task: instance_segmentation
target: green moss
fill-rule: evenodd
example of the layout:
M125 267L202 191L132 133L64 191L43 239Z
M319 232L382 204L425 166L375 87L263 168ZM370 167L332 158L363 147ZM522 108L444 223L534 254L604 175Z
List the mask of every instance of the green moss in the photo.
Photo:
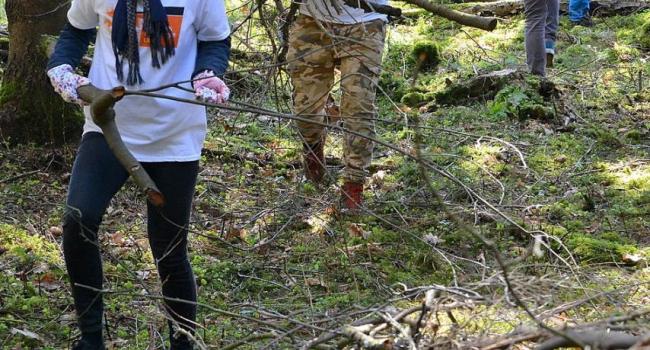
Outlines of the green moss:
M591 136L597 140L599 144L609 147L618 147L622 145L622 142L618 139L614 133L606 129L599 126L594 125L586 130L587 135Z
M23 230L7 224L0 224L0 246L8 251L8 253L18 258L21 263L26 263L38 261L48 263L54 265L61 264L62 262L59 252L55 244L38 235L32 235Z
M419 66L422 71L430 71L436 68L440 62L439 50L435 42L428 40L422 40L424 41L419 41L414 44L411 53L412 59L417 62Z
M406 94L408 89L406 79L400 74L387 71L383 71L381 75L379 81L379 86L382 92L388 95L392 100L396 101L400 101L405 94Z
M507 117L511 118L515 117L521 120L533 119L547 121L551 120L555 118L555 110L550 106L546 106L544 100L539 94L535 82L529 83L529 87L524 88L517 86L509 86L502 89L497 93L493 101L489 105L490 113L496 121Z
M650 50L650 20L648 20L642 25L638 31L636 36L639 46L644 50Z
M417 92L411 92L406 94L401 98L400 102L410 107L415 107L425 102L425 95L421 93Z
M642 137L642 135L640 131L636 130L631 130L625 134L625 138L629 139L632 141L637 141L635 142L641 141Z
M0 85L0 105L3 105L17 96L18 92L18 85L12 82L2 82L4 83Z
M598 238L579 233L573 233L566 242L569 249L584 263L594 263L620 261L621 257L626 253L633 253L638 250L635 246L621 243L619 236L613 237L610 233L602 235Z

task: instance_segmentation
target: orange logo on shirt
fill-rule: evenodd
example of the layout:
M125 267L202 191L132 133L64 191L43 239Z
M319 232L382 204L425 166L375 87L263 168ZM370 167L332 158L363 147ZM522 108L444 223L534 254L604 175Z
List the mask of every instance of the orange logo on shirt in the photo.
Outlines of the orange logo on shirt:
M178 47L178 45L183 19L183 8L166 8L168 11L168 23L174 39L174 47ZM142 30L144 14L139 11L136 15L136 30L138 33L140 47L150 47L150 40L147 34ZM107 19L105 20L105 24L110 30L112 27L112 19L114 15L114 9L112 9L107 11Z

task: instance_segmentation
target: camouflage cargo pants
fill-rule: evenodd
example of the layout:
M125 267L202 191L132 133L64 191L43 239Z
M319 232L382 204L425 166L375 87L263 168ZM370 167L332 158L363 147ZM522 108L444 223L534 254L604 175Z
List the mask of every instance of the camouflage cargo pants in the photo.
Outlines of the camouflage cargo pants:
M385 23L381 20L349 25L321 22L322 27L311 17L299 15L291 30L287 60L289 61L288 70L292 80L294 112L298 116L321 123L325 121L324 107L329 93L334 83L334 74L335 62L339 62L341 93L340 114L345 128L365 136L375 137L374 122L376 113L374 104L376 85L381 69L381 61L385 32ZM360 182L364 180L372 157L373 141L346 132L344 148L344 171L343 176L346 181ZM305 143L312 145L320 141L325 130L323 126L299 121L297 127Z

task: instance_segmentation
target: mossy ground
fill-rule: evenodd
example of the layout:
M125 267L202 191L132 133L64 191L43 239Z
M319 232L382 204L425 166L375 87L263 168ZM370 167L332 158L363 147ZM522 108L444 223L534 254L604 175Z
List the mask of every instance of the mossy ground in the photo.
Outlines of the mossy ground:
M455 315L467 337L503 334L526 322L522 312L503 301L503 285L491 278L498 270L491 254L476 237L457 228L439 208L432 207L433 198L416 164L393 150L377 147L366 198L371 214L344 216L334 209L338 201L337 172L340 168L341 134L333 132L326 147L332 176L330 185L316 186L303 182L299 157L301 148L289 123L264 116L212 113L196 195L190 254L199 286L199 336L215 350L269 330L255 322L218 311L275 322L276 334L292 330L291 336L249 342L244 348L256 349L266 346L288 349L321 333L316 328L300 327L296 321L330 330L365 314L357 312L389 303L402 307L421 302L419 298L404 294L404 288L436 284L468 286L481 292L488 302ZM553 251L542 258L530 258L511 268L511 277L525 301L539 312L606 290L618 292L593 299L594 305L567 310L562 316L569 325L634 310L648 303L650 236L650 141L649 53L637 46L635 29L650 16L646 13L597 20L594 28L572 27L563 18L555 68L548 73L575 114L566 128L561 115L552 121L518 115L522 101L537 101L520 86L506 86L497 98L443 107L419 116L424 156L468 185L528 230L543 230L558 239L548 242ZM57 349L68 346L77 335L61 254L59 224L75 147L44 149L28 146L2 148L0 162L0 268L0 341L10 347ZM523 65L523 18L514 17L491 33L459 27L436 17L425 16L390 27L381 86L387 94L379 97L378 137L413 153L415 131L408 115L418 112L398 102L408 91L431 95L479 73ZM146 240L146 219L139 193L130 182L111 203L100 233L107 289L115 292L105 296L110 345L120 349L160 348L166 332L160 304L146 295L159 293L159 284ZM449 209L497 245L507 258L518 258L531 242L510 224L474 202L462 188L433 174L432 185L442 196ZM271 90L261 74L254 73L234 85L235 99L287 110L289 89ZM441 60L437 70L420 73L415 87L410 85L415 65L408 49L420 39L435 39ZM635 254L645 259L635 267L624 267L624 254ZM445 318L441 327L451 334L459 331ZM260 62L234 62L235 69L248 68ZM15 329L35 332L39 340L16 333ZM249 46L234 42L242 50Z

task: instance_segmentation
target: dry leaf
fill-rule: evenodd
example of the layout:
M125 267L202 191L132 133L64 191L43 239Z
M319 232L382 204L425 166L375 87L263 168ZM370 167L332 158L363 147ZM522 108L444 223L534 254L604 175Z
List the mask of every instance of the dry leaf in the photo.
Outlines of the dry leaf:
M22 329L12 328L10 332L11 332L12 335L20 334L21 335L28 338L37 340L41 340L40 336L37 334L31 331Z
M557 163L562 163L566 162L567 158L567 156L565 155L560 155L553 160Z
M63 233L62 228L57 226L53 226L49 228L48 232L52 235L56 237L58 237L62 235Z
M142 280L146 280L150 278L151 274L152 273L148 270L140 270L135 272L138 279Z
M123 247L126 245L126 241L121 231L118 231L113 234L109 235L109 239L111 244L121 247Z
M335 205L334 205L327 207L325 210L325 214L331 216L336 214L337 213L337 209Z
M626 265L630 266L634 266L636 265L644 259L641 255L637 254L636 254L627 253L622 256L622 260Z
M437 236L432 234L428 234L424 236L423 239L426 243L430 244L433 246L435 246L440 243L445 242Z
M58 290L59 289L63 287L55 277L53 273L49 272L47 272L39 277L38 279L38 283L39 287L48 291Z
M260 171L260 175L264 177L270 177L274 175L274 169L271 167L267 167Z
M306 278L305 281L306 285L311 286L318 286L325 287L325 286L321 279L317 278Z
M246 236L246 230L242 228L243 229L236 228L232 228L230 229L229 229L225 236L225 240L230 242L231 241L243 241L245 236Z
M362 228L363 224L350 223L348 226L348 232L351 236L356 237L360 237L367 240L370 235L370 232L367 231Z

